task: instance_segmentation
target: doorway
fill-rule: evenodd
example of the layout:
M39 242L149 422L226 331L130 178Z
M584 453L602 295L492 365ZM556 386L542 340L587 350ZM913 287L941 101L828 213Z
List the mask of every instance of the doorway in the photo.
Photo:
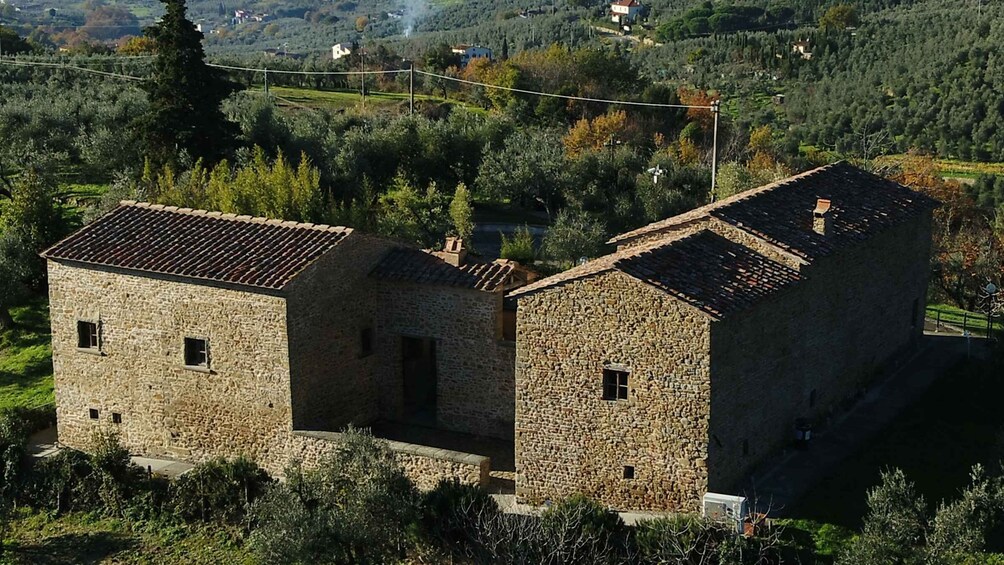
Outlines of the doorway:
M436 359L435 339L430 338L402 337L403 391L404 416L407 421L435 427L437 388Z

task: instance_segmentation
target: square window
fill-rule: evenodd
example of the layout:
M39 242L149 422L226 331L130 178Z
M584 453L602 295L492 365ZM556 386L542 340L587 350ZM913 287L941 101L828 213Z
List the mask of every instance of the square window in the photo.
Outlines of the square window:
M90 419L95 420L99 419L99 413L98 409L90 408L89 411L89 415Z
M114 413L113 411L112 416L112 420L114 424L121 424L122 420L122 417L120 413Z
M185 338L184 345L185 346L184 357L186 366L195 367L202 367L209 368L207 340L196 338Z
M624 466L623 471L623 479L635 479L635 470L633 466Z
M372 327L362 328L360 332L360 356L364 357L372 354L374 349L374 331Z
M94 322L82 321L78 321L77 326L78 348L85 349L98 349L99 344L98 337L98 324Z
M602 398L605 400L626 400L628 397L628 372L609 369L604 369L603 374L603 394Z

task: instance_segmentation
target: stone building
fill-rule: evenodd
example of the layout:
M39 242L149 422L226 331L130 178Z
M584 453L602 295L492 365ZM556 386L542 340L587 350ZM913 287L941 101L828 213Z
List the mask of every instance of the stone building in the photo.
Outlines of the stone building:
M855 394L876 372L914 346L921 334L927 282L933 201L902 186L839 162L614 237L618 251L510 293L518 304L516 382L516 492L519 499L536 504L581 491L619 509L696 509L704 492L733 492L751 469L791 440L796 418L821 419L842 400Z
M790 441L796 418L820 419L915 345L922 330L933 202L912 190L839 162L614 237L615 252L540 281L514 262L480 260L453 238L440 251L425 251L346 228L294 223L128 202L47 250L59 441L86 449L97 426L114 426L133 453L201 461L217 456L248 455L276 474L294 459L315 465L345 425L369 426L392 447L411 476L424 488L447 476L483 485L494 479L514 479L517 499L535 504L582 492L616 509L694 509L705 491L733 492L755 466Z
M59 442L86 449L97 426L113 425L133 453L200 461L217 456L247 455L278 474L292 458L313 458L324 452L330 435L349 424L387 430L389 440L408 423L443 432L459 431L512 441L514 344L502 341L502 292L527 281L527 272L514 263L469 258L461 241L451 240L448 250L432 254L345 228L284 222L128 202L43 253L48 263ZM488 459L465 451L433 449L403 440L391 444L425 479L436 470L486 480Z

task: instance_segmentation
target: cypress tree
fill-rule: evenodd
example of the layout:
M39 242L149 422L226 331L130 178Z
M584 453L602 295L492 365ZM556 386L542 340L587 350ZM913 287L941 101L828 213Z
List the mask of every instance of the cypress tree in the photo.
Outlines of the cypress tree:
M159 22L145 30L146 35L155 41L157 54L152 79L146 84L150 105L148 112L141 120L141 128L149 155L156 163L162 164L174 161L180 151L185 151L194 159L202 159L211 163L226 155L232 147L237 131L236 126L225 118L220 106L223 100L237 90L237 85L227 79L222 72L206 65L201 34L187 18L185 0L163 0L167 11Z

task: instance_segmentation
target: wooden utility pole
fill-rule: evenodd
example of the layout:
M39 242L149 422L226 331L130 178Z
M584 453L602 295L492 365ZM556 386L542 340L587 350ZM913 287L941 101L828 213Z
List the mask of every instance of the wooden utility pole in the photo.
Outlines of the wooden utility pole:
M409 100L410 114L413 115L415 108L415 95L414 88L415 68L414 61L409 61L410 66L409 79Z
M715 198L715 193L717 176L718 148L718 128L720 109L720 100L715 100L712 104L711 108L714 118L713 145L712 154L712 162L711 167L712 171L711 186L711 201L713 202Z

